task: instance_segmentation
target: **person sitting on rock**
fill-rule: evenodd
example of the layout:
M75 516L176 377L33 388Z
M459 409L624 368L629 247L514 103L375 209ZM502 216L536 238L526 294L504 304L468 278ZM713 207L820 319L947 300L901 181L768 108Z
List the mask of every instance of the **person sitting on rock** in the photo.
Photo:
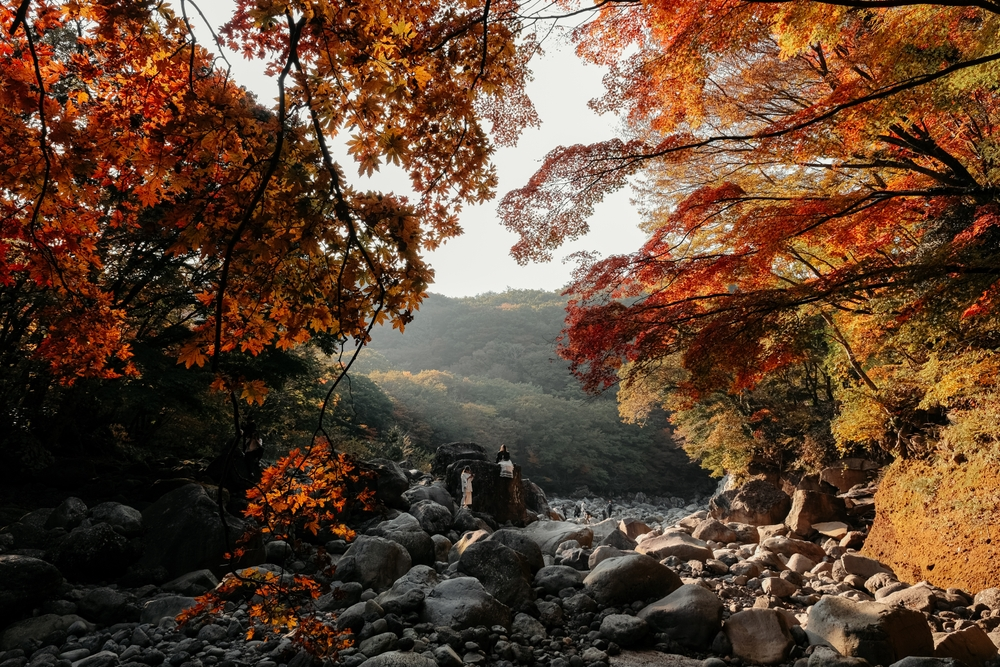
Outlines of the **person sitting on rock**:
M472 502L472 495L473 491L472 486L472 481L475 477L471 470L471 466L466 466L461 475L461 484L463 495L462 506L466 508L471 508Z
M505 445L501 445L500 449L496 456L496 462L500 467L500 477L513 479L513 464L510 458L510 455Z

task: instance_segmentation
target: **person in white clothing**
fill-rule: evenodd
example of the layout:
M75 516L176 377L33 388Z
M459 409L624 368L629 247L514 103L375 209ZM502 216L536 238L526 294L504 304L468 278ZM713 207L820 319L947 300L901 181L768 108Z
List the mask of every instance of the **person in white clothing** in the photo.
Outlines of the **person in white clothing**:
M461 483L463 494L462 507L471 508L472 502L472 495L473 491L472 486L472 481L474 477L470 467L466 466L461 475Z

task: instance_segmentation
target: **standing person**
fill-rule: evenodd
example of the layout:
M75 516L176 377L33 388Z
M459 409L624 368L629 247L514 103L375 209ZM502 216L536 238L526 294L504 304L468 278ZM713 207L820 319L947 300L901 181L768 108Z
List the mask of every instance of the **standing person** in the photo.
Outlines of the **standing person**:
M496 458L496 462L500 467L500 477L513 479L513 464L510 458L510 455L505 445L501 445L500 449L497 453Z
M611 518L613 514L614 507L613 506L613 501L609 500L606 508L607 518Z
M471 470L471 467L466 466L461 475L461 483L463 494L462 506L466 508L471 508L472 502L472 496L473 490L472 485L472 481L475 477Z

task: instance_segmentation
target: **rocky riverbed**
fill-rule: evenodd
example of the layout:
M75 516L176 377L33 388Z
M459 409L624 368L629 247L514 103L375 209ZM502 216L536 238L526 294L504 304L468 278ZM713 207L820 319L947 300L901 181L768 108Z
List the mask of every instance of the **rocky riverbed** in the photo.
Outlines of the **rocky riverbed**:
M617 499L610 519L603 519L606 499L549 499L524 479L526 526L499 525L490 514L457 508L447 475L436 478L380 461L380 490L390 489L389 510L363 524L352 544L333 539L292 552L287 543L270 542L243 574L266 571L310 575L332 591L314 602L316 610L355 643L337 659L344 666L546 665L550 667L788 665L799 667L862 667L869 665L993 667L1000 642L1000 589L966 591L900 582L889 568L862 554L873 488L863 484L839 493L802 487L789 495L761 480L718 495L709 504L675 499ZM177 487L141 512L122 504L106 503L89 508L76 498L29 514L1 531L0 535L0 667L224 666L309 667L314 661L287 636L264 633L247 641L249 600L233 595L221 614L178 626L174 617L218 584L225 537L211 498L200 484ZM464 464L471 451L444 453L438 469ZM335 565L335 581L323 577L327 565Z

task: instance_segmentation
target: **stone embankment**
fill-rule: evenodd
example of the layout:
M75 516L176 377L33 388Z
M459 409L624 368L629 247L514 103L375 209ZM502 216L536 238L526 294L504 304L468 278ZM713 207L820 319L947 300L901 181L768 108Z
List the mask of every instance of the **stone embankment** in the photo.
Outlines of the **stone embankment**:
M504 510L526 518L525 525L499 525L491 514L455 507L458 489L448 486L447 471L480 454L467 446L456 457L444 452L440 479L380 462L380 487L397 489L386 513L359 526L359 537L350 544L334 539L293 552L287 543L271 542L260 552L261 562L243 572L303 573L332 590L314 602L317 611L356 642L337 659L345 667L500 665L722 667L761 664L821 667L996 665L1000 631L1000 589L967 591L901 583L887 566L861 555L873 488L861 486L841 495L799 488L790 496L760 480L719 495L706 507L672 500L666 505L618 501L612 518L599 520L606 500L549 500L528 480L508 498L523 498L528 505ZM32 513L0 532L0 650L0 667L250 667L308 667L314 661L286 636L266 635L247 641L249 600L234 595L220 615L178 627L174 617L220 581L219 559L227 539L203 486L191 485L174 490L143 511L108 502L90 509L76 498ZM335 581L322 578L327 564L336 564ZM227 517L230 531L242 529L239 519ZM570 517L582 501L582 518Z

